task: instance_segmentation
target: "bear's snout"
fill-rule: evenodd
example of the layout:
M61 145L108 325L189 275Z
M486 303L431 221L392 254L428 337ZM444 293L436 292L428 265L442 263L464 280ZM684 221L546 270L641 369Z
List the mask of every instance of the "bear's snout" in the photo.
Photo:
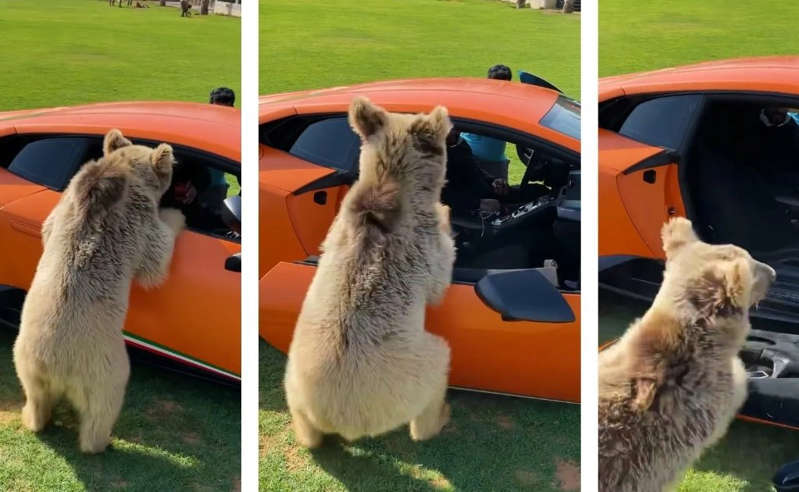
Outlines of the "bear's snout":
M755 304L766 297L767 291L776 279L776 272L773 268L766 264L761 262L755 262L755 266L754 285L752 291L752 303Z

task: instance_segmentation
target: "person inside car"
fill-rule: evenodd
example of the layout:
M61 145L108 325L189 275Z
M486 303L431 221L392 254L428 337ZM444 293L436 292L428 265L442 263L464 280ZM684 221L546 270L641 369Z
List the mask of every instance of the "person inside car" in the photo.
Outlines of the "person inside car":
M463 132L462 137L469 145L474 155L478 159L481 168L494 178L504 178L507 182L508 174L508 160L505 155L506 142L503 140L472 133ZM488 78L498 80L510 81L512 77L511 69L505 65L499 64L491 67L488 71Z
M188 226L210 232L218 233L227 228L221 218L220 211L224 195L219 200L216 193L207 193L215 187L212 173L205 167L182 163L176 165L173 172L173 179L170 187L164 195L161 202L161 207L174 207L183 211Z
M502 193L508 186L494 185L494 179L481 168L470 147L459 131L454 129L447 135L447 153L446 184L442 191L442 201L451 207L454 212L464 214L479 209L480 199L500 199Z
M442 192L442 201L451 207L457 213L464 214L480 208L480 200L485 199L493 199L505 204L522 203L532 201L548 191L545 186L540 184L528 186L526 191L523 195L520 188L510 186L505 179L492 177L482 169L478 160L474 155L470 146L462 137L462 133L454 129L447 135L447 153L446 184Z

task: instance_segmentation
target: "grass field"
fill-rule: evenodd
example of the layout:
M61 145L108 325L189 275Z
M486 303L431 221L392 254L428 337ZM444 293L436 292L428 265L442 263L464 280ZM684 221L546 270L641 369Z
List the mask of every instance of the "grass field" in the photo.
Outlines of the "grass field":
M507 64L515 73L520 69L532 72L548 80L576 99L580 97L579 33L580 17L527 9L517 10L510 4L493 0L412 0L396 1L374 0L339 0L335 2L298 2L294 0L262 0L260 4L260 92L264 94L400 78L465 76L485 77L489 67L498 63Z
M285 401L282 385L285 357L262 341L260 348L260 424L261 442L260 481L261 491L369 491L431 491L435 490L486 491L527 490L544 491L579 490L579 406L455 391L450 391L448 399L452 406L452 421L438 437L422 443L415 443L409 438L407 426L382 437L348 443L329 436L321 449L309 451L296 445Z
M80 454L78 447L78 422L75 414L65 402L56 408L50 425L38 436L21 426L20 411L24 397L13 366L11 348L16 334L0 327L0 491L39 491L128 490L132 491L177 490L211 491L238 490L240 471L240 391L137 364L133 365L123 409L114 429L112 445L104 454L91 456Z
M799 432L741 421L735 421L727 434L719 444L709 450L688 472L682 481L678 490L682 492L730 492L735 491L758 492L771 490L771 478L780 465L799 458ZM599 299L599 343L609 341L621 335L633 320L643 314L648 306L640 302L626 300L615 295L602 292Z
M624 0L602 0L599 4L599 75L605 76L663 68L703 61L750 56L789 54L799 54L799 38L796 34L796 20L799 13L799 3L781 0L761 0L757 2L731 2L727 0L672 0L661 2L632 3Z
M0 0L0 31L6 43L0 53L0 87L0 110L45 107L104 101L149 100L178 100L207 102L210 89L226 85L240 94L240 20L232 17L195 15L190 18L181 18L177 8L158 7L157 2L151 0L149 9L111 8L106 0L49 0L42 2L19 0Z

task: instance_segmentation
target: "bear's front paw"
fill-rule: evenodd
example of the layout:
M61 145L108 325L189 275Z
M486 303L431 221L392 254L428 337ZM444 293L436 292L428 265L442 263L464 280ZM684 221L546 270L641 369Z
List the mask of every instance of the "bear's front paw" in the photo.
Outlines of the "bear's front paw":
M160 219L165 223L177 234L185 227L185 216L180 210L173 208L164 208L159 211Z
M451 211L450 207L439 202L440 203L436 203L436 211L438 215L439 223L439 229L446 234L451 235L451 231L450 216Z

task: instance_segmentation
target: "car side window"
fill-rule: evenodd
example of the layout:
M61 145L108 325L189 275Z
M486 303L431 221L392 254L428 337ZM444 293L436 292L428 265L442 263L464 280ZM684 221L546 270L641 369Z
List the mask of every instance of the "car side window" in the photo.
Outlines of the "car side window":
M310 123L300 134L289 149L289 153L302 159L324 166L348 172L354 171L359 153L360 145L359 139L350 126L346 117L333 117Z
M665 96L643 102L637 105L627 117L618 132L622 135L647 144L676 150L680 148L689 130L690 123L701 105L702 95L685 95Z
M8 168L10 172L33 182L61 192L83 163L93 158L98 157L101 153L99 140L88 137L55 137L39 139L29 142L15 155Z

